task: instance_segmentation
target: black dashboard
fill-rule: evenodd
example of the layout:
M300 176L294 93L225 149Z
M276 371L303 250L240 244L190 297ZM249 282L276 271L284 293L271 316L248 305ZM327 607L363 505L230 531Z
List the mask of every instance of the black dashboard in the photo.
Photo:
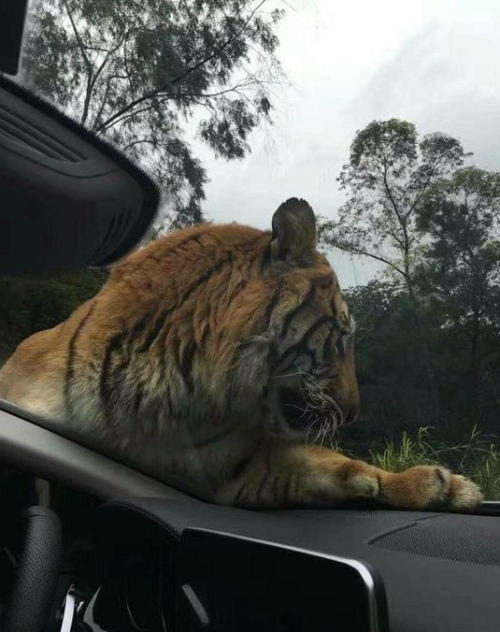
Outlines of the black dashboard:
M70 628L71 632L185 632L199 629L244 632L244 624L223 628L179 627L179 579L186 570L180 553L187 533L194 529L224 533L305 551L317 555L356 560L374 569L383 586L387 611L387 626L383 621L378 632L491 632L498 630L500 619L500 506L486 502L480 515L398 511L364 507L308 510L252 511L209 504L180 494L174 498L125 498L102 503L97 498L56 485L52 490L51 505L61 520L64 544L55 607L58 611L71 585L80 599L77 622ZM18 535L17 516L35 500L30 476L4 473L0 493L4 517L0 550L0 604L4 603L12 585ZM293 584L290 593L290 611L306 611L312 600L321 607L326 605L333 614L326 627L303 627L304 631L334 630L371 632L371 628L339 627L334 614L347 598L345 581L332 576L321 584L313 570L302 584L303 595ZM244 576L258 558L245 557L235 552L226 577ZM206 565L204 549L197 549L203 582L213 584L214 572ZM220 611L228 610L234 605L235 593L230 583L221 593ZM62 629L60 612L45 631L58 632ZM273 632L296 632L294 626L281 625L267 628ZM272 576L273 564L263 563L260 572ZM273 584L269 592L273 598L278 592ZM316 596L311 587L320 587Z
M364 561L376 569L385 586L389 620L388 629L394 632L489 632L498 629L500 618L500 519L492 515L468 515L364 509L251 511L211 505L187 498L180 500L151 499L117 500L102 505L96 525L96 535L101 557L106 563L85 618L87 629L97 632L163 632L175 630L175 588L177 549L182 533L191 528L210 529L263 540L318 553ZM330 588L332 604L341 594L340 587L333 583ZM332 620L332 630L337 628Z

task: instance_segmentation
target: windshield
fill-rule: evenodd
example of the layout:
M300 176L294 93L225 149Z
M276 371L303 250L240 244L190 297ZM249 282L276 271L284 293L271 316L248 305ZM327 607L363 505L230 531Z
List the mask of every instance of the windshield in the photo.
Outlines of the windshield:
M480 496L474 486L464 488L449 470L474 481L487 499L500 499L499 423L500 419L500 86L495 62L500 51L500 5L487 1L398 1L264 0L38 0L31 5L20 81L122 150L155 177L164 197L158 218L135 254L108 270L91 270L42 282L0 276L0 397L70 430L142 471L220 502L278 506L377 497L396 506L421 509L456 495L456 508L471 508ZM400 473L415 466L432 466L443 486L434 498L423 468L410 476L413 496L398 497L385 473Z

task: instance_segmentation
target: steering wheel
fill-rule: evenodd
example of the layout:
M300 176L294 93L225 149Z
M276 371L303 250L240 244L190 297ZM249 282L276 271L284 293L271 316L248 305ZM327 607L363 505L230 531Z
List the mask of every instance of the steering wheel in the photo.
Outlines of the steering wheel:
M53 599L59 570L62 536L61 524L57 515L49 509L39 506L33 506L24 515L24 541L11 595L7 605L0 632L41 632L46 622L46 618Z

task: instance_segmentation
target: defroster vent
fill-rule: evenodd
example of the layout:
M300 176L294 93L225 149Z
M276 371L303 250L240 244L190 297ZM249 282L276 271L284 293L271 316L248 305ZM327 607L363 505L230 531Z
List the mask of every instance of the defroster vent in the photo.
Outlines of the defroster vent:
M2 104L0 107L0 141L3 138L15 143L25 149L29 149L44 157L63 162L70 163L77 163L85 160L85 156L80 155L72 148L65 146L62 142L31 123L24 120L21 114L15 112L9 108Z

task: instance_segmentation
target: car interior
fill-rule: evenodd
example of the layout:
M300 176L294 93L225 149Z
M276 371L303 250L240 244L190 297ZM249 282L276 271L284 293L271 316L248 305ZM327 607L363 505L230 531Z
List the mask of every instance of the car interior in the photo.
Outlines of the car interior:
M224 631L465 632L498 630L500 618L500 503L485 501L475 514L393 510L367 503L317 509L250 510L216 505L167 485L102 452L65 429L58 428L0 400L0 493L2 513L0 528L0 629L6 632L157 632ZM2 2L0 15L0 268L3 273L46 275L110 263L135 247L150 224L160 201L156 186L149 176L120 153L12 81L20 56L26 1ZM68 200L74 200L71 214L67 213ZM72 245L65 249L54 247L61 243Z

